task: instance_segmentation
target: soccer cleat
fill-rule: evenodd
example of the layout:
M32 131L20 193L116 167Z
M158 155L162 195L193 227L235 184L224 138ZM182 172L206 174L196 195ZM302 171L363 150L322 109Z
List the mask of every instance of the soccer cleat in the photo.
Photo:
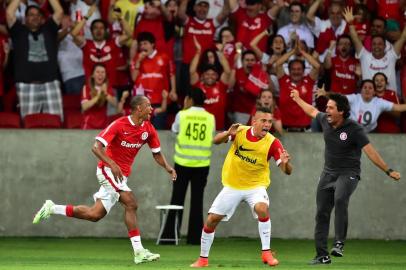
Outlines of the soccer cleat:
M336 241L333 246L332 250L331 251L331 255L337 257L343 257L343 253L344 249L343 250L344 244L344 242L338 241Z
M42 220L48 219L52 213L51 210L52 208L55 204L50 200L46 200L42 207L41 208L36 214L33 220L33 224L37 224L38 223Z
M143 249L136 251L134 254L134 263L137 264L154 261L159 259L160 258L160 254L156 254L152 253L147 249Z
M270 266L275 266L279 264L279 261L275 258L273 256L272 252L269 250L265 250L267 251L262 251L262 260L264 264L268 264Z
M311 265L326 264L331 264L331 259L329 255L325 255L327 256L317 256L312 260L308 263Z
M209 265L208 260L208 258L203 257L199 257L194 263L190 265L190 267L197 268L207 267Z

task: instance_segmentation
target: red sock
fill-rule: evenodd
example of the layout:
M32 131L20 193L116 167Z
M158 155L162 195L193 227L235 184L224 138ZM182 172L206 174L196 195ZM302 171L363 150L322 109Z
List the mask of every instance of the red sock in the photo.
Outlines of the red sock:
M271 218L268 216L264 218L258 217L258 221L261 222L266 222Z
M209 234L214 232L216 230L214 228L212 229L208 227L205 225L204 224L203 230L204 232Z
M75 216L74 215L74 210L73 205L67 205L66 208L66 216L71 217Z
M140 232L138 228L135 229L131 230L128 232L129 239L130 238L131 238L135 236L140 236Z

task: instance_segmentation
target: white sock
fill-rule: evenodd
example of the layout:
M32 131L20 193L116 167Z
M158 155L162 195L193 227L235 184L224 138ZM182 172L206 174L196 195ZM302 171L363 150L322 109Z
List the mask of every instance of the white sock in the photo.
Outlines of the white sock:
M200 256L203 257L208 257L209 255L210 249L214 240L214 236L215 234L214 230L212 233L206 233L203 228L202 232L201 241L201 249Z
M66 205L54 205L51 209L51 213L54 214L62 215L66 216Z
M258 227L259 233L261 240L262 246L262 250L268 250L270 249L271 231L271 221L269 218L268 220L264 222L258 221Z
M144 248L141 242L141 238L139 235L137 236L130 237L130 239L134 252L136 252L140 250L144 249Z

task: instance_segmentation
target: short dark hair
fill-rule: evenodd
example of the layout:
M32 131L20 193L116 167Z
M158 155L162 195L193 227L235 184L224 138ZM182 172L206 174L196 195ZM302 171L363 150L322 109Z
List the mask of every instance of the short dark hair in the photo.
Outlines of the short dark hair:
M372 21L372 22L376 20L379 21L383 22L386 29L386 23L387 25L386 20L386 19L380 16L377 16L373 18Z
M246 5L253 5L262 3L262 0L246 0L245 3L246 1Z
M304 71L305 69L305 62L303 60L297 59L292 59L294 60L289 61L288 65L288 69L290 70L292 65L295 63L300 63L302 66Z
M365 85L363 84L370 83L373 85L374 91L376 88L374 80L370 79L364 79L366 80L362 80L360 86L361 89L363 89L361 88Z
M245 56L249 54L255 55L253 56L257 59L255 52L252 50L249 49L244 51L243 52L241 56L241 59L244 59Z
M148 98L142 95L137 95L132 98L130 103L131 111L133 111L147 99Z
M289 11L291 11L291 9L293 6L297 6L300 7L302 13L304 11L304 7L302 3L295 1L294 1L290 3L289 7Z
M146 41L152 43L150 44L155 44L156 42L155 36L150 32L141 32L137 35L137 39L138 43L143 42L141 41Z
M337 108L337 109L339 112L343 112L343 118L345 119L349 118L350 114L350 107L349 102L346 96L341 94L335 93L329 93L327 96L328 99L331 100L335 101Z
M219 74L219 71L217 67L215 66L217 65L209 64L205 64L201 66L201 72L203 73L209 70L213 70L214 71L218 74Z
M206 98L206 96L202 89L197 87L194 87L190 89L190 90L187 94L188 97L192 99L193 103L193 105L198 106L203 106Z
M93 31L95 24L99 23L103 24L105 30L109 29L108 28L108 24L107 26L106 20L105 22L103 19L97 19L93 20L90 27L91 31Z
M388 83L388 79L387 75L381 72L376 72L378 73L375 73L372 79L374 82L375 80L375 78L380 75L384 77L386 85Z
M272 114L272 110L271 109L267 107L260 106L256 108L256 112L259 112Z
M371 41L376 38L381 38L385 44L386 40L386 39L384 35L380 34L376 34L372 36Z
M32 9L37 9L41 16L44 16L44 14L40 7L36 5L30 5L26 8L25 13L26 18L28 14L28 12Z

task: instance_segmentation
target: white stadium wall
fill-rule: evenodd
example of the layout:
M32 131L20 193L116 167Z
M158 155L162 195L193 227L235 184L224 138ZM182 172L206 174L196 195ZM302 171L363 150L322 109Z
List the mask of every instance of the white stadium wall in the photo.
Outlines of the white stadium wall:
M93 203L92 194L98 190L98 183L95 176L96 159L90 151L96 131L66 130L0 130L0 236L58 236L63 237L76 236L123 237L127 235L123 221L123 209L117 204L103 220L96 223L72 219L60 216L53 216L44 223L33 225L32 219L36 211L47 198L61 204L89 204ZM324 146L322 134L288 134L281 140L291 155L294 169L291 176L282 175L272 162L272 185L269 191L271 203L272 235L278 238L313 238L315 203L315 190L322 167ZM367 239L406 239L406 179L395 183L363 156L361 181L350 202L348 238ZM148 147L144 146L136 159L129 183L139 201L138 220L143 238L155 238L159 229L159 213L154 206L169 203L171 191L171 183L168 175L154 162ZM406 135L374 135L369 137L391 168L399 170L406 177ZM257 237L257 224L246 205L242 205L230 221L219 225L216 236L242 236ZM221 188L221 168L229 145L224 144L213 148L212 164L206 189L204 209L208 210L213 200ZM172 163L174 137L169 131L160 132L162 149L168 160ZM188 197L181 232L186 233L188 213Z

